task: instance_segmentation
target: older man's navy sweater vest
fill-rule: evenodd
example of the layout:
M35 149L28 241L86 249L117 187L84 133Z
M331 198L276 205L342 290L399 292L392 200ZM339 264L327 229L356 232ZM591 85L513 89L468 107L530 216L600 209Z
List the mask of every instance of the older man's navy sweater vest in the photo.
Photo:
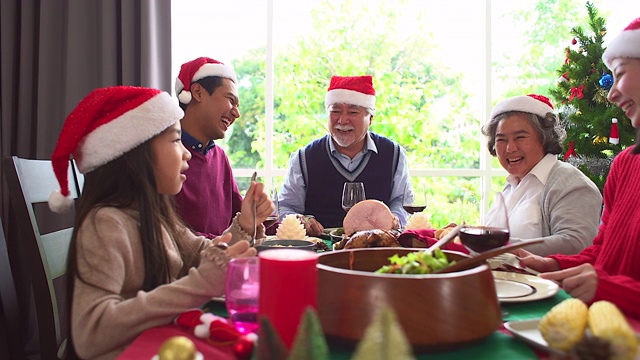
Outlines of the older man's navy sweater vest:
M378 153L370 150L363 158L359 165L351 172L342 166L339 161L331 156L329 144L330 136L328 135L309 144L299 153L301 168L306 188L305 213L312 215L325 227L341 227L346 212L342 209L341 202L343 186L345 182L364 182L366 199L378 199L389 206L393 184L393 179L397 168L400 151L399 145L385 137L369 132L376 145Z

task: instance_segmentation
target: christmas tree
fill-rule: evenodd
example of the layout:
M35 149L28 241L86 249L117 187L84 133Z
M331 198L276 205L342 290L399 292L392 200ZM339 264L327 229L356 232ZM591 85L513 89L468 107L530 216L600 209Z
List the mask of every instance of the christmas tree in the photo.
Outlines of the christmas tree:
M613 83L613 77L602 60L603 49L603 38L606 33L605 19L598 16L597 8L588 1L586 7L589 19L589 30L587 34L580 25L571 29L572 38L571 45L566 48L566 60L558 71L559 77L556 88L550 89L551 94L559 105L559 114L561 122L567 133L566 153L562 156L564 160L576 166L596 184L602 191L613 159L619 152L634 143L635 132L630 121L621 109L607 100L608 91Z

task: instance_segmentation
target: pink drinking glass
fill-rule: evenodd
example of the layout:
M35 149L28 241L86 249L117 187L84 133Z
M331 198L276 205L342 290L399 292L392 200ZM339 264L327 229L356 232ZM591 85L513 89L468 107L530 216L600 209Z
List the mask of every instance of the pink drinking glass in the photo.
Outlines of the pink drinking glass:
M259 258L255 257L231 258L226 276L225 297L226 307L232 323L241 334L256 333L258 328L259 291L260 277L260 273Z

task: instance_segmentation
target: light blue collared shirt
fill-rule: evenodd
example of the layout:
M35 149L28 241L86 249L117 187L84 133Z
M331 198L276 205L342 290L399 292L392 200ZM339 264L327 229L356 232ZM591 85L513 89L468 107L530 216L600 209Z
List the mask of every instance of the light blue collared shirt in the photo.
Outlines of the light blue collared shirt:
M280 215L281 219L288 214L305 214L306 187L304 182L299 159L299 155L300 149L291 155L285 179L278 195L279 207ZM408 213L403 209L402 204L404 190L409 182L409 175L405 149L400 146L400 153L398 161L398 167L394 175L391 195L390 210L399 220L401 228L405 226L407 221ZM371 136L367 133L367 140L363 149L352 159L338 151L332 141L329 142L331 156L338 160L340 164L350 171L354 170L359 164L368 151L372 151L377 154L378 150Z

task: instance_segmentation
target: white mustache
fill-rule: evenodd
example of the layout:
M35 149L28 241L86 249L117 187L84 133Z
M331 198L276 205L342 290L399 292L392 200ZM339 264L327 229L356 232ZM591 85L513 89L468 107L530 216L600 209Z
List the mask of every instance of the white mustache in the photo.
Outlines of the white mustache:
M354 128L350 126L341 125L337 125L333 127L335 128L333 129L343 131L349 131L354 129Z

